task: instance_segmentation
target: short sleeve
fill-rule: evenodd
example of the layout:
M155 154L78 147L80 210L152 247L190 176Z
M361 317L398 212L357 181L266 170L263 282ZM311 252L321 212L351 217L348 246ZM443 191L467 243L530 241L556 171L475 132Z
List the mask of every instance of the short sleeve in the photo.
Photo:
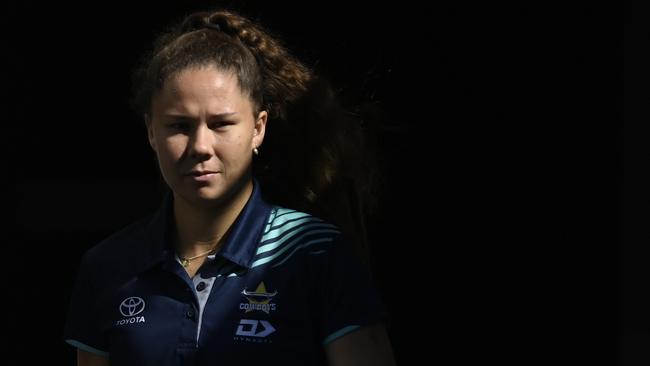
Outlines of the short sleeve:
M98 296L94 282L92 267L87 254L82 260L75 286L72 294L64 331L64 340L68 343L82 350L104 356L108 356L107 345L100 324L98 304Z
M318 256L320 295L318 302L320 306L320 316L319 323L320 338L325 345L334 340L363 326L384 321L386 317L385 308L376 289L371 280L370 273L353 252L350 243L341 237L337 237L331 244L324 253Z

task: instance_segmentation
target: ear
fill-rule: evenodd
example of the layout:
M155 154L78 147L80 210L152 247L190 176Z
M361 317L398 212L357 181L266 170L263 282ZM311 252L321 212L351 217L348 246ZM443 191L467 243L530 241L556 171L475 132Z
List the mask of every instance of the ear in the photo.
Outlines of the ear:
M149 143L151 147L154 151L157 151L157 148L154 136L154 134L151 117L149 114L145 114L144 117L145 124L147 129L147 134Z
M255 127L254 125L252 144L251 149L257 148L262 145L264 138L265 133L265 129L268 117L268 113L265 111L260 111L255 122Z

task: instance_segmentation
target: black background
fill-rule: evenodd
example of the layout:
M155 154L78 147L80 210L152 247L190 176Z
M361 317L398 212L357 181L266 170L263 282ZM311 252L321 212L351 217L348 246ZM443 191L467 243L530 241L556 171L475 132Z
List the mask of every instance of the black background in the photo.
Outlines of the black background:
M3 4L3 80L2 145L5 222L3 293L7 364L22 364L21 359L72 363L74 351L62 339L63 323L80 256L90 245L158 207L157 169L146 141L144 124L128 107L130 72L156 33L188 12L223 3L254 17L277 33L294 53L334 82L347 104L371 104L385 125L379 132L380 159L385 170L386 188L380 213L371 227L378 285L391 314L389 329L399 364L421 363L466 364L470 362L578 364L648 364L648 208L649 158L647 112L648 29L638 9L598 8L585 2L568 6L424 5L411 1L392 3L337 1L319 2L134 2L74 3L20 1Z

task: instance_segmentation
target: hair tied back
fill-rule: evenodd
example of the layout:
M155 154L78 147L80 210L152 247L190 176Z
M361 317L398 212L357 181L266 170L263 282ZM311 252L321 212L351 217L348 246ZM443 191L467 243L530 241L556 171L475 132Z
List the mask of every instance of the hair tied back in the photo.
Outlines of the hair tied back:
M205 24L204 22L204 27L207 28L215 30L221 32L221 28L219 24L217 24L210 22L206 22Z

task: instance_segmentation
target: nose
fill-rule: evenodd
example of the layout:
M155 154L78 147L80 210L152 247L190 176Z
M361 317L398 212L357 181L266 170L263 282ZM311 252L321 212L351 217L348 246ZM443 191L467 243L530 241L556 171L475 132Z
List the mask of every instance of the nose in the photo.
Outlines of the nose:
M212 135L211 131L207 126L203 124L199 124L194 131L194 133L190 136L190 140L188 146L189 151L188 152L189 156L202 160L206 160L209 159L212 153Z

